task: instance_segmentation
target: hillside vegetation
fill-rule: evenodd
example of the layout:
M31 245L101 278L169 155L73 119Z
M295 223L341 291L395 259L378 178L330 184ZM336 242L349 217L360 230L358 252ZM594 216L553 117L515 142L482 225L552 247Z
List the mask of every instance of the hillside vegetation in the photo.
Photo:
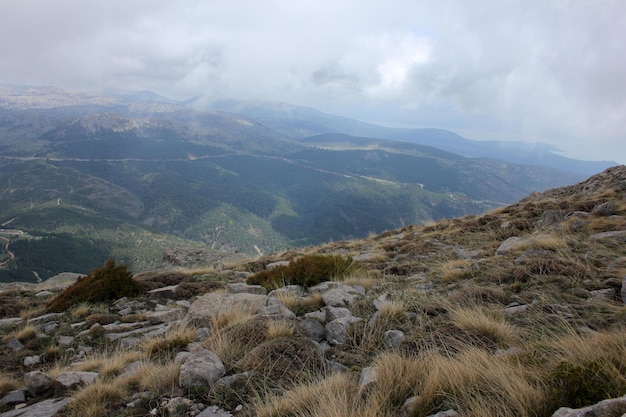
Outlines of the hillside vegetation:
M25 400L7 400L4 411L21 402L29 413L45 404L61 416L268 416L316 417L483 416L622 416L626 411L626 398L598 402L626 395L626 167L620 165L573 186L534 193L514 204L485 213L405 227L364 238L290 250L214 267L152 271L134 275L142 294L110 302L82 302L53 315L45 314L59 290L39 294L38 290L4 292L1 394L17 391L26 392ZM249 284L261 280L271 291ZM577 413L565 408L591 407Z
M152 95L105 95L72 93L53 88L29 89L6 86L0 92L0 224L33 238L4 241L0 248L0 281L45 279L63 271L89 273L85 265L111 256L128 264L133 272L160 266L162 252L171 248L199 248L222 253L260 255L290 248L358 238L411 224L423 224L441 219L481 213L513 202L532 192L575 182L578 176L546 167L527 166L489 159L472 159L428 146L394 140L329 133L308 138L273 129L253 118L232 112L203 111ZM41 239L78 262L68 262L62 257L49 258L30 256L41 249ZM457 140L451 132L428 130L434 139ZM305 126L307 121L293 120L293 124ZM373 134L387 132L374 129Z

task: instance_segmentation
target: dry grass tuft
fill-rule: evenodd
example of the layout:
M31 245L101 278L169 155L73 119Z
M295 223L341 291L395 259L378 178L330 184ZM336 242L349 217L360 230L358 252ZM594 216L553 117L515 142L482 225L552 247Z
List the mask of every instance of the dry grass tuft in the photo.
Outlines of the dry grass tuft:
M320 348L312 341L305 337L290 337L267 340L250 351L237 363L236 367L243 371L253 371L263 378L279 382L284 386L293 386L300 382L309 381L314 377L323 374L325 369L325 362Z
M365 414L362 406L357 401L358 384L353 376L343 373L338 373L321 380L299 385L279 396L270 396L265 402L257 405L257 417L362 417L374 417L375 414Z
M191 342L197 338L197 333L196 329L184 324L171 328L163 335L143 340L140 345L140 350L145 353L148 357L153 358L166 359L174 356L180 351L184 349Z
M452 260L444 262L437 266L436 271L435 271L439 277L440 281L447 284L457 282L464 279L470 278L472 274L472 262L468 260L462 259L460 260Z
M117 410L123 405L128 393L127 388L121 381L105 382L101 380L97 380L92 384L86 386L76 393L66 408L68 417L100 417L110 415L113 411Z
M147 391L155 395L165 395L174 396L182 394L178 384L178 379L180 367L179 363L172 361L162 364L146 363L133 374L131 379L136 382L139 388L143 391Z
M24 325L5 335L2 340L4 344L9 340L13 338L18 339L22 343L26 343L36 338L38 333L38 329L37 326L31 325Z
M136 351L118 349L108 352L99 352L89 355L85 361L78 363L74 366L74 370L79 371L94 371L100 373L100 378L107 380L111 379L121 374L130 363L143 359L143 356L140 352Z
M4 396L8 392L17 389L22 385L18 379L11 375L3 373L0 373L0 396Z
M543 407L546 397L542 388L534 383L536 375L531 374L516 362L505 356L495 356L481 349L470 348L453 358L437 354L428 354L421 358L426 369L419 407L421 413L428 414L443 410L454 409L462 415L472 417L532 417Z
M268 320L267 323L266 338L267 340L279 338L284 337L290 337L294 335L295 329L295 324L293 321L277 319L278 320Z
M512 346L519 342L521 329L517 328L510 324L506 323L502 308L498 306L495 308L490 308L482 306L477 306L473 307L456 307L449 309L449 314L451 323L458 328L465 331L475 332L482 336L487 338L500 346Z

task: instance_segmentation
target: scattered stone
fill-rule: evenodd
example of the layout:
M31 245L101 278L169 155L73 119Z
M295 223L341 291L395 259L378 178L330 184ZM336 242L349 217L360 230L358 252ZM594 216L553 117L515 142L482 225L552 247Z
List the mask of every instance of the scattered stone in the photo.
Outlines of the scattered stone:
M500 224L500 228L505 229L511 228L515 226L514 225L513 222L509 221L506 221Z
M449 409L451 410L443 411L432 415L426 416L429 417L457 417L460 415L455 410Z
M193 403L190 399L182 397L175 397L170 399L164 407L168 414L166 415L173 415L182 408L188 409Z
M495 254L499 256L504 255L512 251L520 248L527 245L532 241L528 238L516 237L515 236L507 239L498 247Z
M1 400L0 398L0 404L5 405L12 405L20 403L24 403L26 400L25 396L25 392L22 390L12 390L7 393Z
M60 385L67 389L72 389L76 388L80 386L87 385L93 383L98 377L98 372L64 372L59 374L55 379Z
M616 214L617 208L614 202L610 201L598 205L593 208L591 212L591 214L598 216L611 216L615 214Z
M54 293L50 291L46 290L42 291L40 291L35 294L36 297L41 298L52 296Z
M176 291L178 287L178 284L176 285L169 286L158 288L150 291L149 290L147 294L152 297L160 298L164 298L171 299L176 298Z
M353 316L350 310L346 308L342 307L336 307L328 306L321 309L325 312L325 321L330 322L338 318Z
M249 380L255 373L252 371L243 372L229 376L223 377L217 380L215 384L218 385L224 385L230 387L240 382Z
M557 210L545 210L542 215L542 224L543 228L557 228L563 220L562 214Z
M304 317L316 320L322 323L326 323L326 312L321 309L316 311L310 312L305 314Z
M267 318L279 318L291 320L295 319L296 317L294 313L283 305L278 299L274 298L268 298L265 305L260 307L255 313L256 316Z
M326 334L326 340L332 345L337 345L345 343L347 339L347 333L350 325L359 321L362 319L351 316L336 319L330 322L325 326Z
M338 372L342 373L343 372L348 372L349 368L346 366L340 363L332 361L326 360L325 361L325 362L327 370L331 372L331 373Z
M297 328L301 330L304 334L307 337L318 342L324 339L326 332L325 328L319 321L312 318L304 317L306 318L299 319L296 324Z
M365 289L360 286L352 286L337 282L327 281L310 288L309 293L321 293L323 301L327 306L340 307L346 307L354 303L359 298L365 295Z
M400 412L400 416L405 417L416 415L416 412L422 400L422 396L411 396L405 401L401 407Z
M62 317L65 313L51 313L29 319L27 322L29 324L39 324L39 323L51 321L53 319Z
M128 307L126 308L121 310L117 313L121 316L126 316L131 314L132 313L132 309Z
M262 295L267 295L267 290L263 287L259 285L250 285L243 283L232 283L227 285L226 290L231 294L244 293Z
M190 306L188 313L190 319L201 322L209 322L218 317L233 311L244 311L255 312L267 303L268 297L264 295L243 293L228 294L220 293L207 293L197 298Z
M7 347L13 351L15 353L19 352L25 349L25 347L17 338L13 337L7 341Z
M537 300L533 300L532 304L518 305L506 307L504 311L505 315L512 315L522 313L526 311L531 307L537 302Z
M270 263L265 266L266 271L267 270L270 270L280 266L288 266L290 262L288 261L279 261L271 263Z
M232 417L231 413L227 412L216 406L210 406L195 417Z
M374 306L377 310L381 309L383 305L391 304L393 301L393 296L389 293L385 293L376 298L373 302Z
M365 390L371 385L377 383L378 379L378 370L374 367L364 367L360 373L359 382L359 392L363 392Z
M47 393L52 390L54 381L47 375L41 371L37 370L38 371L32 371L24 374L23 379L24 386L31 396L38 397Z
M384 333L384 337L383 339L385 346L389 348L396 349L406 340L406 338L403 332L399 330L389 330Z
M69 403L70 399L49 399L31 405L26 407L10 411L0 414L0 417L54 417L63 407Z
M0 327L4 327L7 326L7 327L16 325L17 324L22 322L22 318L18 317L13 317L15 318L10 318L0 319Z
M563 407L557 410L551 417L576 417L599 416L618 416L626 414L626 395L619 398L604 400L597 404L579 409L574 409Z
M26 356L23 360L23 366L26 367L31 367L40 363L41 363L41 357L38 355L35 355L31 356Z
M590 240L601 241L606 241L615 240L623 243L626 242L626 230L621 230L619 231L610 231L594 234L589 237Z
M613 300L615 296L615 290L611 288L606 289L594 290L589 291L589 292L592 298L596 300Z
M39 328L44 334L48 335L54 332L60 328L60 322L58 321L52 321L43 324L39 326Z
M289 285L282 287L272 291L268 294L270 297L274 297L278 298L281 296L285 296L302 297L306 296L307 293L303 286L297 285Z
M213 352L206 349L200 349L193 352L185 359L180 368L179 379L179 386L185 389L189 389L194 387L211 385L217 381L225 373L225 369L224 365L218 356Z
M148 318L160 322L170 323L174 321L181 320L187 315L187 311L182 308L164 308L157 311L152 312L146 315Z

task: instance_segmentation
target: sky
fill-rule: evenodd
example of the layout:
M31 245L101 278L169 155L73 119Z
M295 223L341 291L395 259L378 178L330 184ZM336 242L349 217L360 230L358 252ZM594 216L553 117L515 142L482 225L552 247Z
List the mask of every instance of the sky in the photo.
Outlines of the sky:
M178 101L197 96L208 102L224 98L270 100L314 107L322 111L389 126L446 128L472 139L509 140L548 143L563 151L563 155L588 160L610 160L626 164L626 1L620 0L152 0L0 0L0 83L55 86L78 91L124 90L150 90Z

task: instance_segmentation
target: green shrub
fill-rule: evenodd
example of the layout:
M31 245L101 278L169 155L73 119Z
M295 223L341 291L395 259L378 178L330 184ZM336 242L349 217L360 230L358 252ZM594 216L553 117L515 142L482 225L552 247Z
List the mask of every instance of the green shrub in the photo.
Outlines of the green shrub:
M63 312L73 305L82 302L94 302L115 300L122 297L129 296L135 296L141 293L141 286L135 281L125 265L115 266L114 260L108 260L103 267L94 269L91 273L84 277L82 277L74 284L61 293L49 303L48 308L49 312Z
M281 265L269 270L265 270L257 273L251 276L247 279L247 284L260 285L270 290L287 285L301 285L305 287L311 287L321 282L326 281L344 276L354 270L356 265L351 257L345 258L335 255L308 255L290 262L287 266Z
M612 398L623 395L623 391L626 387L623 376L614 368L595 361L580 365L562 361L550 375L551 389L551 404L554 409L561 407L580 408L594 404L608 398Z

